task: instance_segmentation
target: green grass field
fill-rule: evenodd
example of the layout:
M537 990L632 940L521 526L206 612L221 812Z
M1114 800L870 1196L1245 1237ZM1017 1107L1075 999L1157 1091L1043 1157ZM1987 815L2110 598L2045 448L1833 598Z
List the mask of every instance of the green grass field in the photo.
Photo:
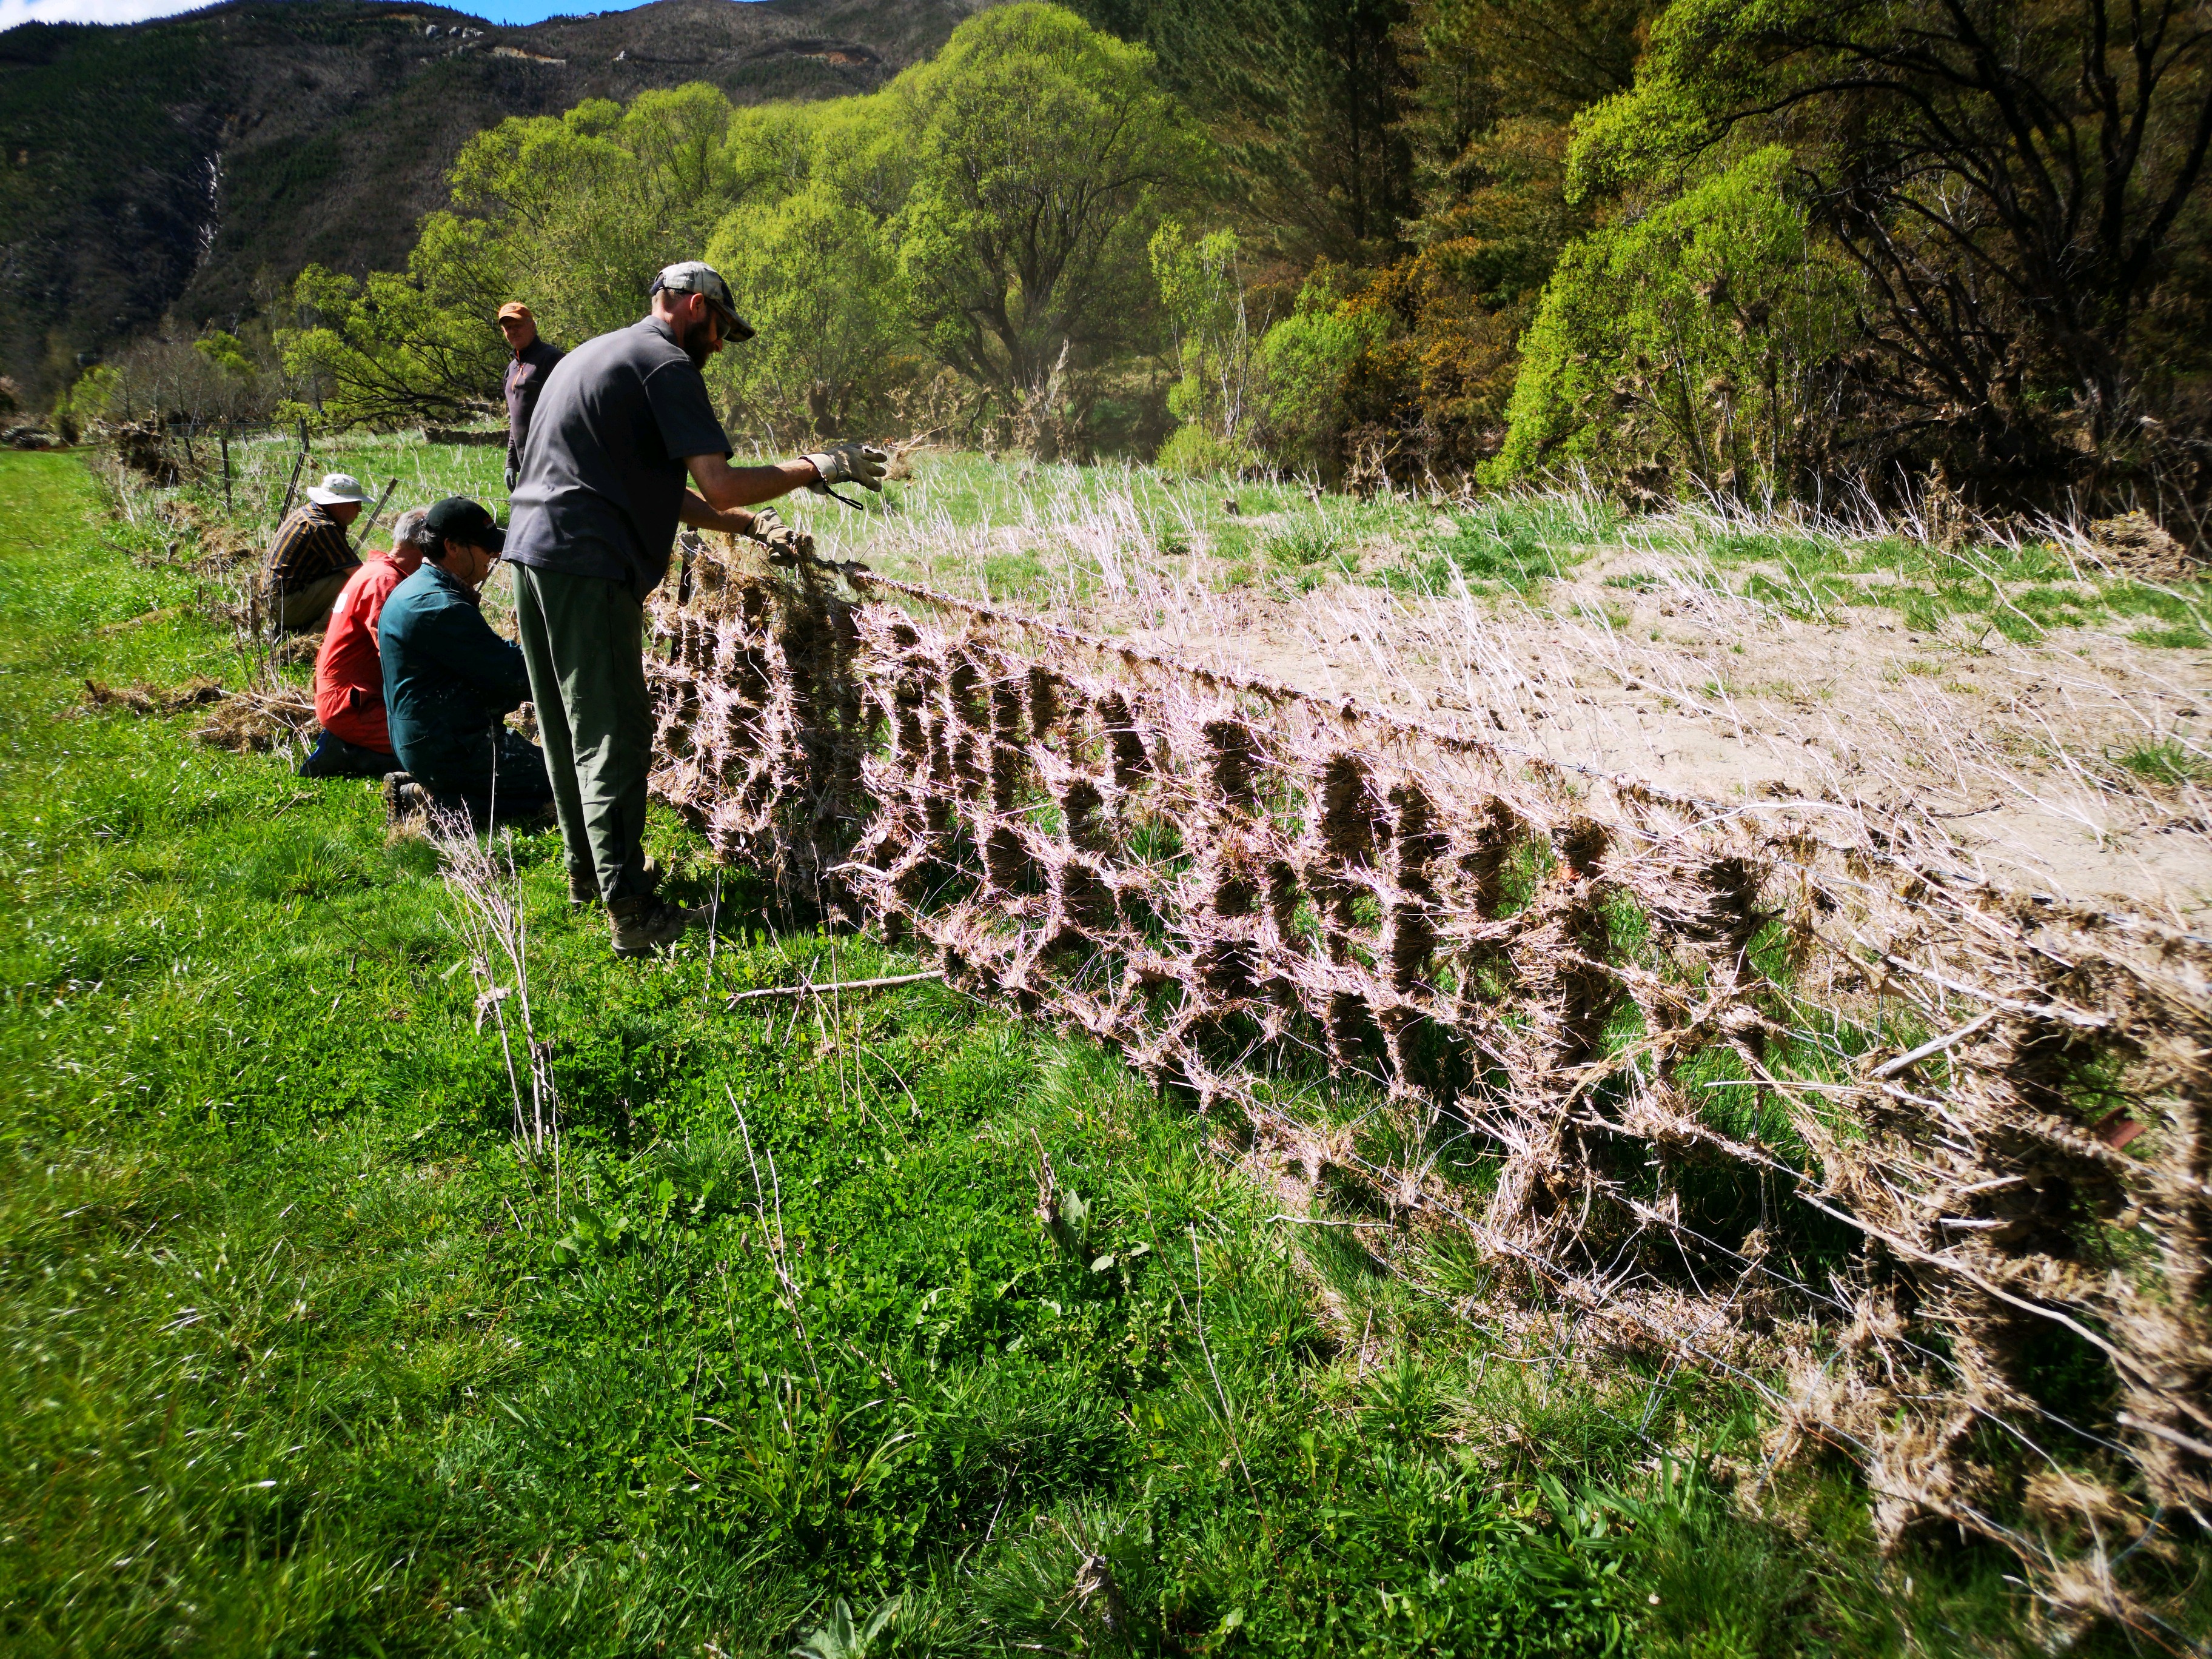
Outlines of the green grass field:
M551 836L515 841L534 1012L561 1103L558 1158L523 1151L498 1029L482 1018L433 846L388 835L369 785L301 783L282 762L198 747L192 720L82 708L82 682L241 676L194 576L149 522L115 519L78 459L0 453L0 873L9 898L0 941L0 1649L15 1655L677 1655L918 1653L1765 1656L2009 1652L2027 1640L2005 1558L1936 1535L1879 1559L1856 1480L1840 1466L1790 1470L1748 1518L1723 1488L1761 1458L1749 1395L1554 1341L1525 1349L1419 1282L1382 1275L1352 1226L1302 1225L1205 1148L1205 1127L1105 1056L923 984L856 1003L761 1001L724 1012L728 990L897 968L867 939L773 930L741 872L726 877L722 934L646 964L612 960L600 918L567 913ZM684 895L713 890L696 840L657 818L653 846ZM1045 1161L1088 1208L1056 1238L1035 1217Z

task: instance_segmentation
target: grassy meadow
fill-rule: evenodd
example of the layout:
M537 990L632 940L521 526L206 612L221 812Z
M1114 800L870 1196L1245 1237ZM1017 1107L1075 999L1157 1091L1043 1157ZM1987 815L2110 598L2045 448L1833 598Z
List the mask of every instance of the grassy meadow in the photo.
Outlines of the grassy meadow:
M221 585L138 501L119 514L79 457L0 453L0 1647L11 1655L756 1655L1088 1654L1861 1656L2026 1650L2026 1613L2003 1556L1933 1534L1882 1560L1855 1478L1840 1465L1784 1470L1752 1514L1729 1490L1760 1470L1763 1420L1747 1392L1575 1347L1571 1321L1492 1322L1470 1265L1439 1261L1434 1283L1381 1275L1351 1216L1297 1218L1207 1146L1206 1126L1100 1053L923 983L865 1000L725 1001L731 991L910 967L863 937L779 930L741 871L715 874L680 823L656 815L651 841L680 896L720 895L722 927L648 963L613 960L601 916L568 912L553 836L494 848L529 923L528 991L559 1103L557 1142L526 1146L496 1009L480 1003L434 845L389 834L371 785L300 781L284 762L195 744L194 718L85 708L82 683L244 678L215 609ZM1265 538L1387 510L1245 487L1231 516L1220 486L1059 468L1026 498L1013 471L962 461L894 489L910 521L955 526L1074 514L1072 492L1188 550L1263 513L1289 522L1250 536L1255 573L1303 570ZM460 487L496 500L500 452L386 441L318 456L424 498ZM260 507L276 447L241 458L237 517ZM1036 1217L1044 1182L1079 1195L1055 1233Z

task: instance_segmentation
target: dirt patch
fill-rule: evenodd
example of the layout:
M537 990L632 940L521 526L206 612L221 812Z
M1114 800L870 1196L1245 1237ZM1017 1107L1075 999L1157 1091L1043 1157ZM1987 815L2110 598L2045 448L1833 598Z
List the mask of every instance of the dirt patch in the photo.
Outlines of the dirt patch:
M1088 608L1073 621L1194 661L1514 745L1532 756L1597 775L1632 775L1666 788L1725 803L1796 798L1863 818L1876 840L1971 879L1992 879L2087 902L2118 899L2191 926L2212 911L2212 651L2148 647L2114 627L2057 629L2026 646L1965 617L1917 629L1881 607L1850 607L1817 623L1799 620L1667 562L1664 553L1616 547L1601 551L1522 604L1401 595L1376 587L1335 582L1297 597L1207 592L1201 572Z

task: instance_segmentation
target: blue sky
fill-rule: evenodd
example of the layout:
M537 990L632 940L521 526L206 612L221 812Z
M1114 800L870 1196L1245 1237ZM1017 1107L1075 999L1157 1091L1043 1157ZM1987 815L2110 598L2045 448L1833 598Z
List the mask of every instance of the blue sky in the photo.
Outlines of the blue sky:
M0 0L0 30L33 21L121 24L195 9L208 0ZM441 3L503 24L531 23L555 15L632 9L614 0L566 0L566 3L548 3L546 0L483 0L483 3L471 3L471 0L437 0Z

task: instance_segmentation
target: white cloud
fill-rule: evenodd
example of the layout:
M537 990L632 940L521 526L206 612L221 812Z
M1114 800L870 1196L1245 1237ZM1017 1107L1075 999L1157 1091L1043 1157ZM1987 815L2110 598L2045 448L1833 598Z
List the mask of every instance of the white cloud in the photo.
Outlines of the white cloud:
M210 0L0 0L0 31L30 22L106 24L122 24L201 9Z

